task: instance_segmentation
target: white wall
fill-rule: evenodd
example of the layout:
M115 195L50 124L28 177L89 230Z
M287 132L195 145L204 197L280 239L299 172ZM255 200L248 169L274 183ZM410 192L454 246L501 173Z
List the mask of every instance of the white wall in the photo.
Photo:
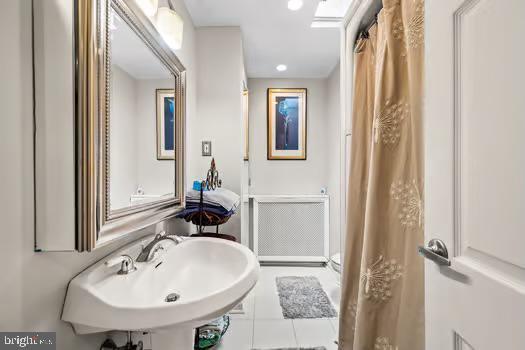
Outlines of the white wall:
M251 183L250 194L320 194L321 187L328 187L328 167L330 156L330 139L333 135L330 129L330 116L327 110L327 95L325 79L257 79L249 79L250 99L250 131ZM267 88L307 88L307 160L267 160Z
M68 281L85 268L124 243L114 244L91 253L34 253L34 222L33 151L32 137L33 129L32 103L31 0L0 0L0 43L2 50L0 57L0 147L0 181L2 188L0 204L0 255L5 263L1 273L0 292L0 331L57 331L58 350L89 350L98 349L105 335L75 336L70 325L59 320ZM183 49L177 53L188 69L190 78L195 79L194 62L193 26L181 0L175 0L176 7L185 20L185 43ZM188 90L188 114L190 119L195 110L195 87ZM155 229L150 228L136 234L134 239ZM70 147L63 152L71 152ZM72 69L66 65L63 69Z
M137 182L139 186L143 188L146 194L163 195L173 192L174 187L175 165L173 161L169 160L157 160L156 127L156 89L173 89L174 84L174 80L164 79L137 80L137 151L136 155L139 166L137 172Z
M193 116L188 132L187 146L188 150L188 169L187 186L191 187L194 180L205 179L212 158L201 156L201 142L205 140L212 141L212 152L224 187L241 194L242 145L241 100L242 73L244 69L243 62L241 33L239 27L205 27L197 29L197 65L198 69L197 84L197 113ZM228 223L221 226L220 232L234 235L240 240L241 224L241 213L239 212L230 219ZM194 230L186 226L180 225L188 229Z
M149 195L161 195L172 193L174 188L175 164L171 160L157 160L157 132L156 89L173 89L175 80L165 79L136 79L114 64L112 70L112 89L111 94L110 143L111 208L116 209L130 206L130 197L140 186Z
M36 181L36 191L35 198L39 209L36 213L36 224L38 235L37 246L42 249L52 247L58 250L70 250L75 244L74 237L68 233L75 229L75 208L72 204L75 199L75 160L73 151L75 146L74 116L74 89L70 86L74 83L73 31L73 2L58 0L32 1L35 10L34 29L35 103L35 123L35 151L38 156L35 160ZM31 21L25 17L9 19L13 21L24 21L16 23L21 30L31 31ZM31 85L25 85L24 102L30 101ZM16 2L2 1L2 8L14 9ZM7 34L12 28L2 21L1 27ZM31 9L22 8L20 16L25 16ZM5 48L1 55L6 55L11 51ZM21 39L19 44L30 45ZM53 220L60 215L62 220ZM30 50L25 58L30 58ZM20 6L29 1L23 0ZM2 82L8 81L2 78Z
M330 196L330 254L339 253L341 240L340 238L341 196L346 196L345 189L340 187L340 173L341 169L340 152L340 96L340 70L338 64L333 70L326 81L327 105L327 110L329 117L328 123L331 136L328 141L328 178L329 184L328 192Z
M320 194L321 188L326 188L330 197L330 232L330 253L336 253L339 248L339 227L337 218L339 214L339 172L333 173L339 162L339 107L338 66L328 79L269 79L253 78L248 80L250 95L250 176L251 180L250 195L285 194ZM267 88L307 88L307 160L267 160Z
M110 195L110 201L111 209L115 209L128 207L130 203L130 195L136 192L138 182L137 175L137 152L137 144L136 142L138 134L137 126L138 118L136 113L137 107L137 81L126 72L115 65L112 65L111 80L110 107Z

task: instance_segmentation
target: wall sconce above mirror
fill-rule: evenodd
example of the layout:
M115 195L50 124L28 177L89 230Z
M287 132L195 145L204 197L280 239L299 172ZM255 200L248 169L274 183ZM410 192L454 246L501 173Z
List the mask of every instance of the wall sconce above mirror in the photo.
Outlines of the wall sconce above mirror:
M171 0L166 0L168 7L159 7L159 0L134 0L143 13L151 19L163 39L171 49L176 50L180 49L182 47L183 35L183 18L175 11Z
M178 50L182 47L183 35L183 21L179 14L170 8L162 7L164 8L159 8L156 17L156 26L165 42L169 45L168 46L174 50Z
M57 26L49 30L50 18L46 18L51 9L70 6L59 2L35 2L34 9L36 100L35 170L36 196L36 250L67 250L90 251L146 227L172 217L184 207L184 145L186 73L184 67L171 48L182 42L182 19L170 8L167 16L177 16L181 23L167 25L156 0L76 0L68 33ZM60 51L52 52L42 44L57 34L62 35L67 44L67 36L74 36L74 45L64 44ZM50 85L58 87L72 96L73 104L63 98L48 93ZM58 73L69 74L67 64L53 63L58 58L74 67L74 84L66 79L60 79ZM55 152L60 148L65 160L59 164ZM56 103L63 103L62 110L50 110ZM66 124L73 113L74 124ZM74 149L66 150L71 142L75 144ZM69 166L74 166L76 171L69 173ZM68 115L68 106L73 106Z

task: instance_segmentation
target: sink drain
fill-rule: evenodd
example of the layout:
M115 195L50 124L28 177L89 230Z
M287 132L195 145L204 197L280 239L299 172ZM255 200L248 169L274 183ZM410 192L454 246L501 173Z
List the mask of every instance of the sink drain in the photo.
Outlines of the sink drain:
M167 295L165 299L166 302L173 302L177 301L180 297L180 295L176 293L171 293Z

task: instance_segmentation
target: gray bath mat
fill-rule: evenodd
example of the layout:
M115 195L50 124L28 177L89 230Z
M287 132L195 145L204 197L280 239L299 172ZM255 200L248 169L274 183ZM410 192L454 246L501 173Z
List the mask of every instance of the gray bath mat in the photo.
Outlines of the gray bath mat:
M287 276L276 278L277 287L284 318L288 319L309 318L332 318L337 317L337 313L317 278L313 276Z

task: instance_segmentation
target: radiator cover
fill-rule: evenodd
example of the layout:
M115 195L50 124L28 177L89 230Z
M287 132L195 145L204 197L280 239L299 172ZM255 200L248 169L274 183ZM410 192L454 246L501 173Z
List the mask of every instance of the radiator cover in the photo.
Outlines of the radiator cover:
M329 201L328 196L254 196L254 251L261 262L327 262L329 247Z

